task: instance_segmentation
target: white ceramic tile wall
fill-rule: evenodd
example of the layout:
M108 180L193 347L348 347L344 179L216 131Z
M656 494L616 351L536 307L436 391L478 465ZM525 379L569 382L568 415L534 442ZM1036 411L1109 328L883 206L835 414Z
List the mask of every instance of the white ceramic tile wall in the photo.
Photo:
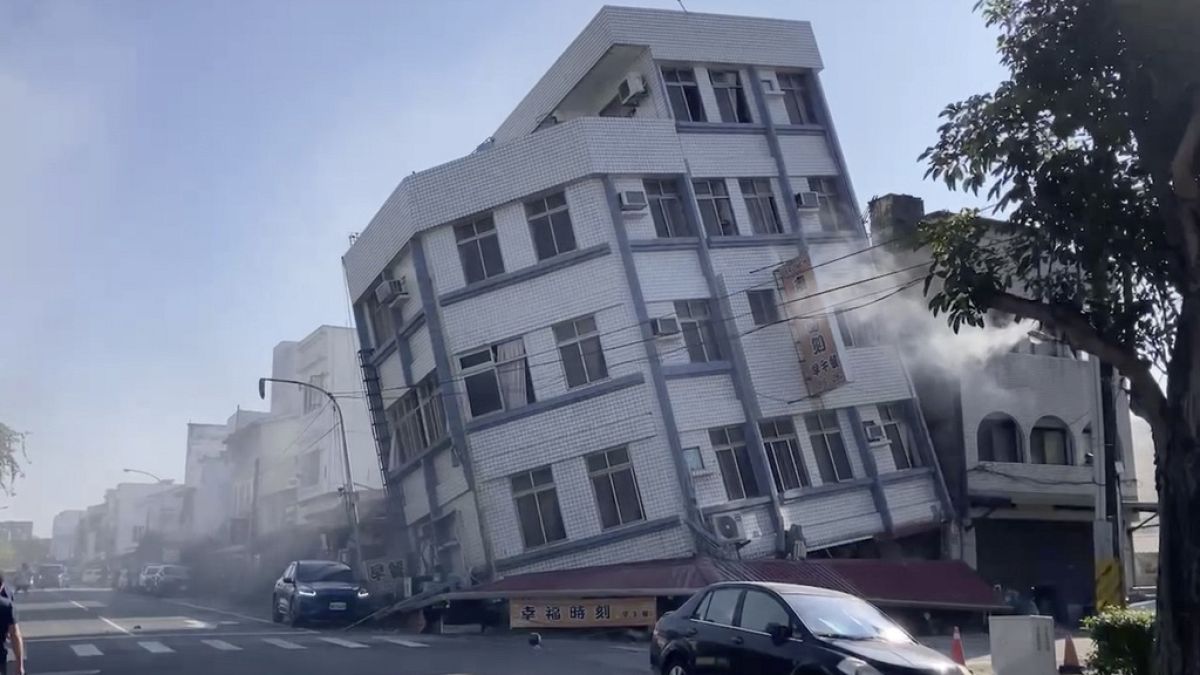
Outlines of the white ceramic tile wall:
M927 474L920 474L913 478L885 484L884 492L895 527L902 527L918 523L936 521L941 511L934 511L941 508L931 476Z
M778 170L769 148L765 134L713 134L679 133L678 138L692 175L696 177L769 177L778 175Z
M437 481L437 497L439 505L444 506L467 491L468 488L462 468L461 462L456 462L453 451L449 448L436 454L433 459Z
M636 240L653 239L657 237L651 212L648 210L623 212L622 224L630 240ZM633 191L646 192L643 178L639 176L613 176L614 189L619 193L626 191Z
M427 325L423 325L414 332L409 340L409 344L412 361L411 369L414 382L418 382L436 368Z
M830 176L838 174L837 165L825 137L820 135L805 135L801 136L785 135L779 138L780 145L788 175L807 176Z
M465 493L444 505L443 509L447 512L453 511L457 512L459 521L457 529L465 568L469 569L485 565L486 559L476 506L471 493Z
M393 351L378 368L378 372L384 405L385 409L403 394L403 388L410 384L405 381L398 351Z
M670 400L675 414L677 427L681 432L697 430L707 430L711 428L743 423L745 419L741 405L737 398L729 376L722 374L710 376L673 380L667 382Z
M402 481L401 486L404 497L404 510L406 522L411 523L429 514L429 502L423 470L418 467L413 471L407 474Z
M704 507L719 505L729 501L725 490L719 466L707 429L693 429L680 432L680 448L696 447L700 449L704 469L698 472L692 472L691 479L698 505Z
M693 552L692 535L683 525L670 529L570 553L540 561L506 571L504 576L563 569L569 569L657 559L670 559L690 556Z
M647 302L653 302L709 298L711 294L701 268L698 253L692 250L678 251L643 251L634 253L634 260L644 297Z
M787 125L791 123L783 97L778 94L767 93L766 98L768 111L772 120L775 125ZM765 80L770 82L770 91L780 92L778 80L777 71L770 69L759 69L759 75L761 80ZM764 89L768 88L764 83Z
M883 530L881 519L875 509L869 488L862 487L842 492L784 504L782 510L785 527L795 523L800 524L809 547L835 544L868 537Z

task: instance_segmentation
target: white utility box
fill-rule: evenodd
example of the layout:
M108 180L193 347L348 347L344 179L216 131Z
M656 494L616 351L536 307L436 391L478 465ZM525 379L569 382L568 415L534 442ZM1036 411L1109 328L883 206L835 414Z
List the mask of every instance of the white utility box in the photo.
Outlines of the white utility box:
M1055 675L1057 671L1053 618L1046 616L991 616L990 621L990 640L992 667L995 675Z

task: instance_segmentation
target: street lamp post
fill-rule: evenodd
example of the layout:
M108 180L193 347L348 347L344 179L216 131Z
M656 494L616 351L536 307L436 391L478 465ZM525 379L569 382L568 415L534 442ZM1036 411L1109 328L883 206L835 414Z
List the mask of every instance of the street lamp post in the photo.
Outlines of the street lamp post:
M147 476L159 483L167 483L169 481L147 471L137 469L125 468L121 470L125 473L134 473Z
M266 394L265 383L270 382L292 384L311 389L321 393L331 402L337 416L341 439L345 477L344 495L347 503L347 512L353 542L354 564L355 573L361 573L362 557L360 532L356 503L356 496L352 475L344 419L339 402L333 394L323 388L308 382L279 378L265 377L258 380L258 389L260 398L265 400Z

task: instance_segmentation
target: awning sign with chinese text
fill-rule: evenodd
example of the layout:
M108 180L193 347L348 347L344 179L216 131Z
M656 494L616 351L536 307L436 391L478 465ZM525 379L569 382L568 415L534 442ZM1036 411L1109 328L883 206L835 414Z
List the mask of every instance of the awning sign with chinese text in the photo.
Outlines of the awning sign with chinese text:
M833 337L832 325L819 298L810 297L817 291L811 261L807 255L803 253L779 267L774 274L780 294L782 314L787 318L797 350L807 390L810 396L816 396L837 388L847 382L840 355Z
M514 598L510 600L510 628L567 628L651 626L657 621L655 598L598 598L594 599L560 598L528 599Z

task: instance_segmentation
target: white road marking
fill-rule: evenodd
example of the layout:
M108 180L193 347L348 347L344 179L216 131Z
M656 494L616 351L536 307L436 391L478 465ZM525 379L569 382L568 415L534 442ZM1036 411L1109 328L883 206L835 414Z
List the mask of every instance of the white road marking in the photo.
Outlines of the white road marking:
M225 615L231 616L242 619L252 621L274 625L271 620L239 613L237 612L225 610L177 600L166 599L164 602Z
M58 671L43 673L38 674L40 675L97 675L102 671L98 670L77 670L73 671Z
M310 629L289 629L285 630L240 632L235 633L239 637L283 636L293 637L297 635L310 635L318 632ZM160 640L165 639L185 638L192 639L207 637L221 638L230 636L229 632L209 632L205 633L185 632L156 632L152 635ZM24 640L26 644L43 644L65 642L74 642L82 638L79 634L57 636L31 637ZM103 641L130 640L147 637L147 634L111 634L91 635L85 638L96 642Z
M137 644L150 653L171 653L175 651L173 649L158 641L141 641Z
M102 656L103 654L94 644L76 644L70 646L76 656L83 657Z
M629 646L613 646L614 649L632 652L637 653L642 653L646 651L646 648Z
M97 601L85 601L81 603L74 601L61 601L57 602L23 602L18 605L22 614L32 611L55 610L68 609L74 607L84 609L104 607L104 603Z
M200 640L205 644L218 650L223 651L240 651L242 648L223 640L211 639L213 640Z
M428 644L420 642L403 639L398 637L388 636L377 636L377 640L412 648L425 648L429 646Z
M187 628L194 629L204 629L213 628L213 625L199 620L193 619L186 619L185 622Z
M263 638L263 642L267 643L280 648L290 650L305 649L305 647L299 644L287 640L275 638Z
M102 616L97 617L106 624L122 633L126 635L131 635L132 633L125 628L107 618Z
M357 649L358 648L367 648L368 645L339 638L331 637L323 637L319 639L325 642L347 648Z

